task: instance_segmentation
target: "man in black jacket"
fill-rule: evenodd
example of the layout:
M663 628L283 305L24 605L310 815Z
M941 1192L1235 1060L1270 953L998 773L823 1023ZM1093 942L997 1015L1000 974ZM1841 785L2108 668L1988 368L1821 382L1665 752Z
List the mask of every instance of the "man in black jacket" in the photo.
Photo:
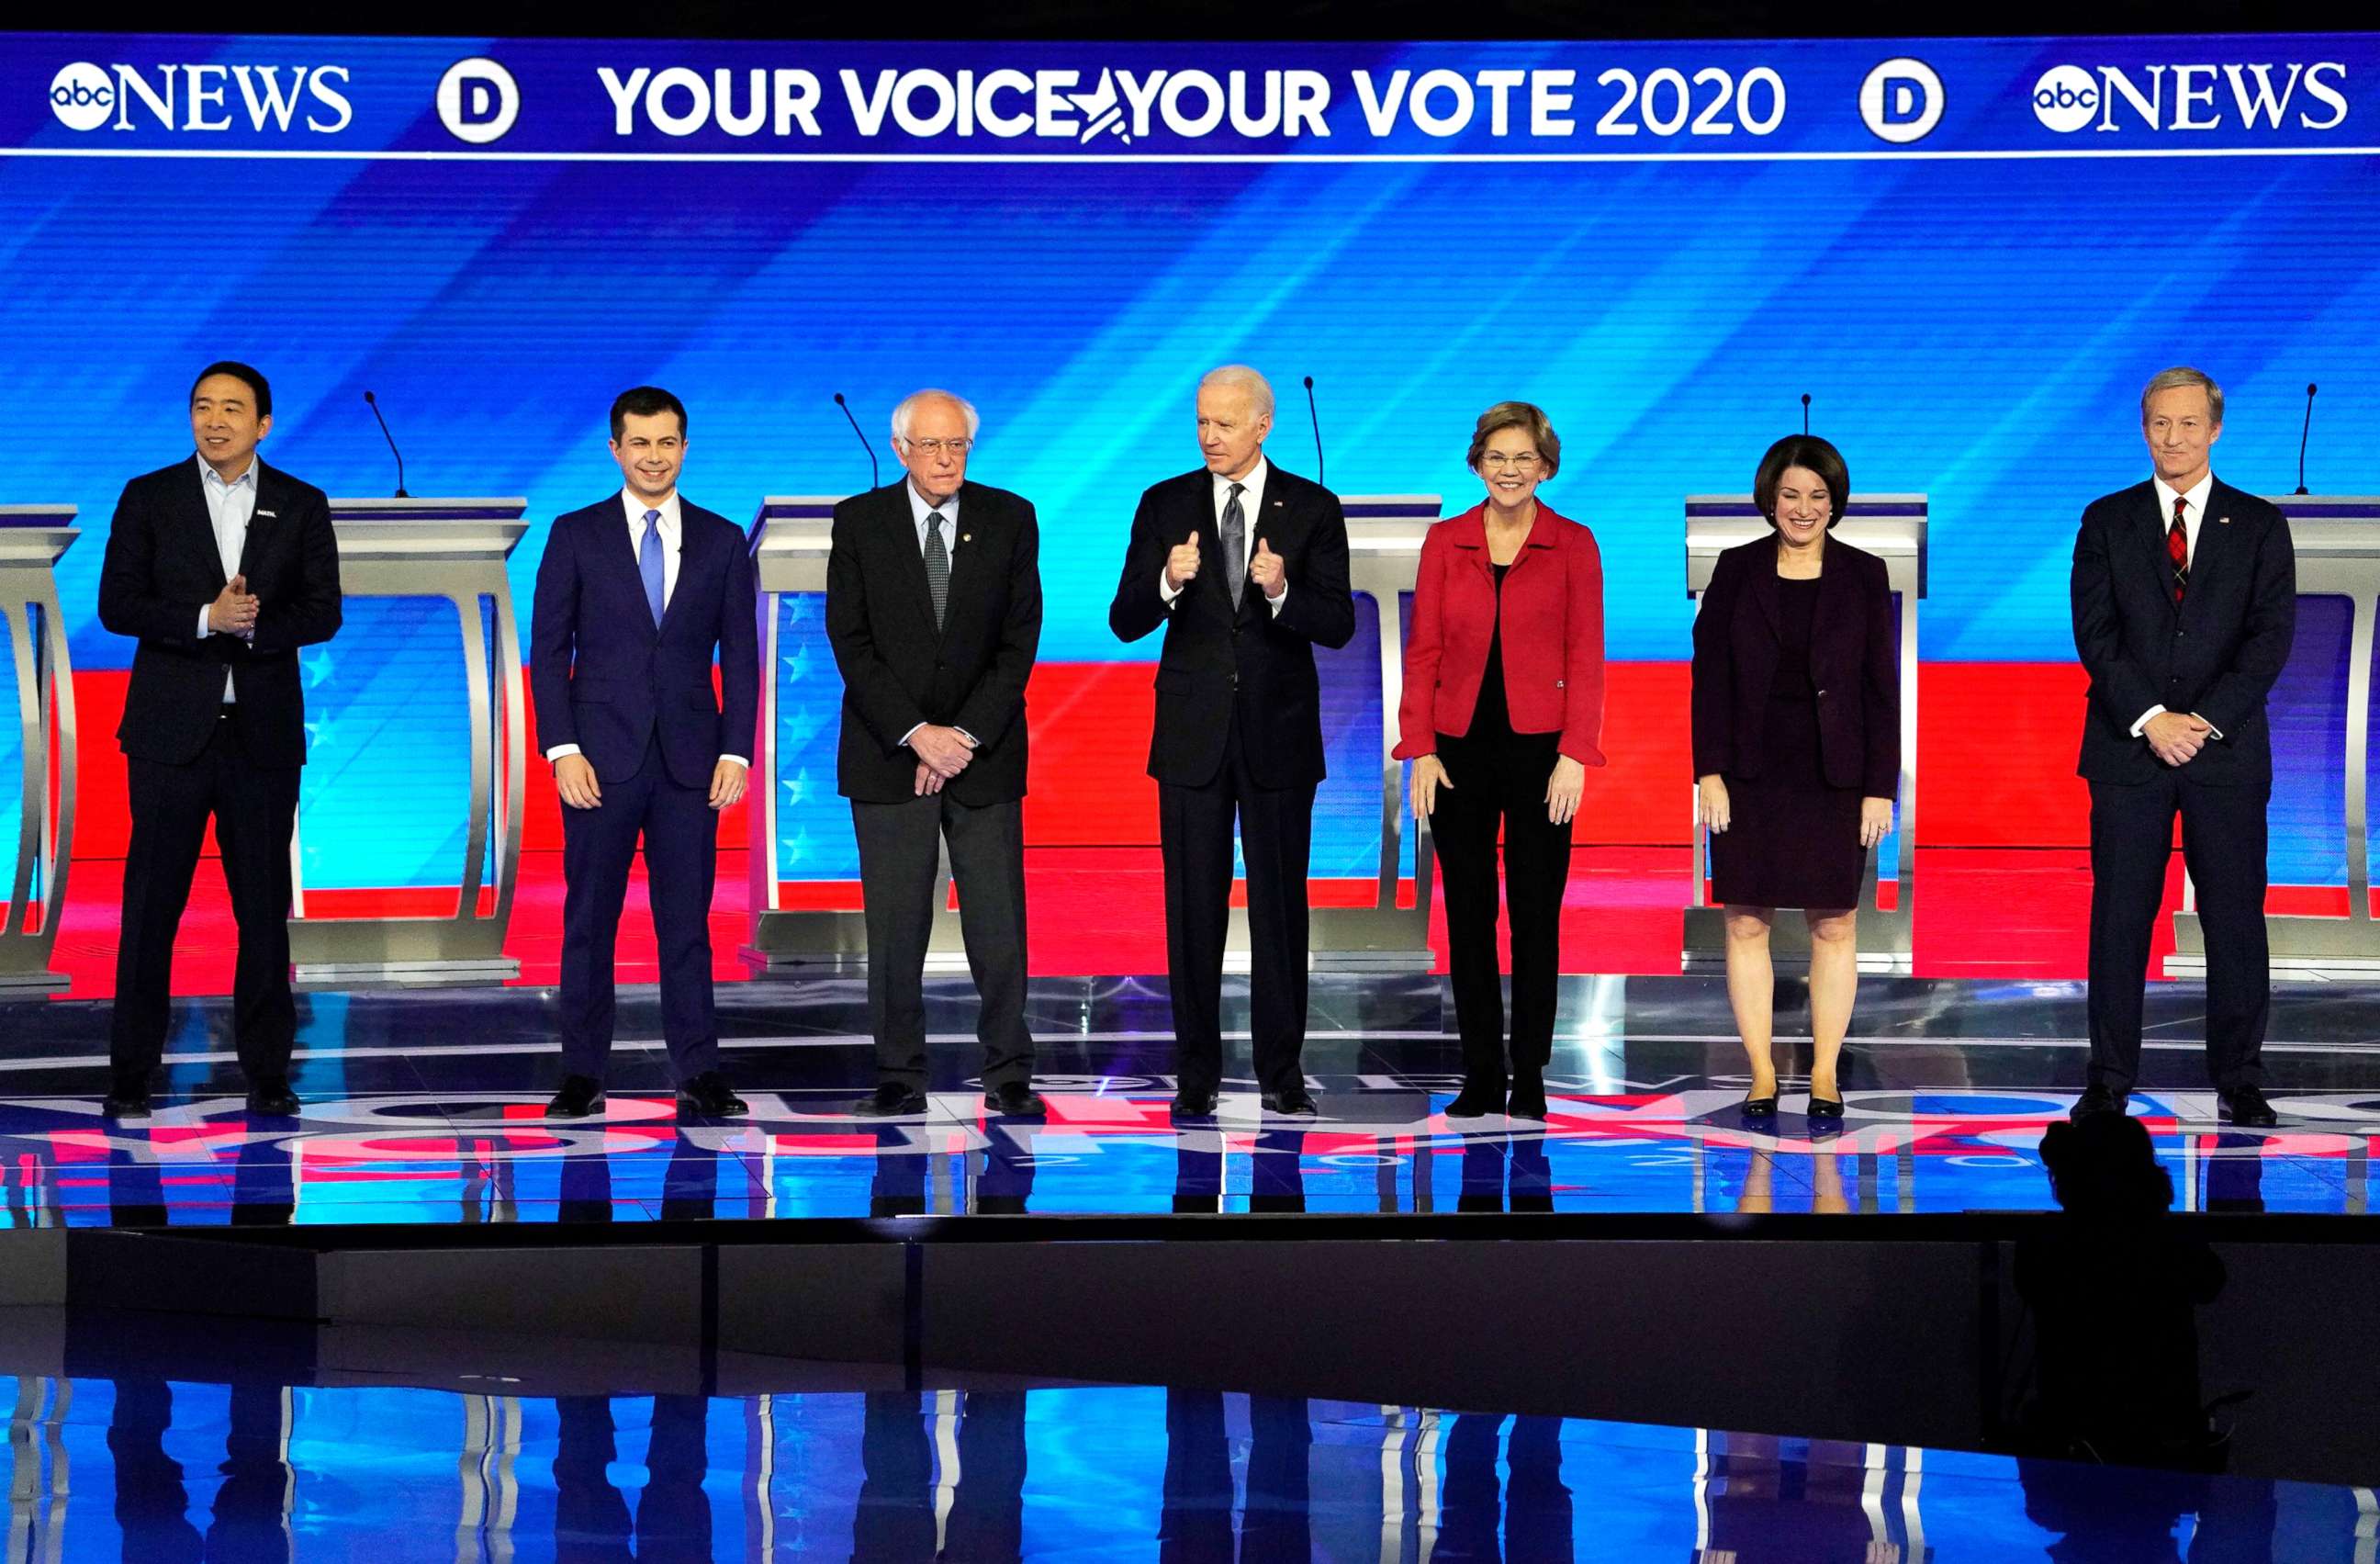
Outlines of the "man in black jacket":
M2209 456L2222 431L2223 394L2208 375L2180 367L2155 375L2142 396L2143 428L2155 470L2152 480L2095 501L2083 512L2071 565L2071 612L2079 657L2091 679L2078 772L2090 784L2093 889L2089 965L2090 1061L2087 1084L2072 1113L2122 1112L2139 1069L2143 984L2177 812L2207 948L2206 1052L2225 1120L2263 1128L2277 1122L2261 1092L2261 1048L2270 1001L2265 907L2272 758L2265 703L2292 647L2296 593L2290 529L2277 507L2214 478Z
M1346 531L1339 498L1319 485L1269 465L1261 448L1272 423L1273 392L1257 371L1232 364L1208 373L1197 388L1197 430L1205 466L1152 486L1141 496L1110 620L1114 634L1130 642L1164 625L1148 772L1159 781L1171 999L1179 1055L1175 1116L1196 1118L1213 1113L1222 1067L1219 1008L1236 816L1247 867L1254 1067L1267 1111L1310 1116L1316 1109L1302 1073L1308 949L1307 870L1315 795L1325 770L1314 646L1343 647L1354 632Z
M834 508L826 609L827 631L844 685L838 764L839 792L851 800L868 935L868 990L880 1085L856 1110L876 1118L923 1113L927 1064L922 984L941 846L947 841L969 965L978 990L985 1106L1005 1115L1034 1116L1046 1110L1031 1086L1034 1045L1024 1016L1026 957L1022 813L1027 769L1026 690L1043 620L1036 511L1025 498L965 478L980 420L972 405L945 390L918 390L892 411L892 448L906 472L900 483L845 499Z
M261 462L256 448L273 427L271 388L262 373L228 360L210 365L194 383L189 407L197 456L129 482L113 518L99 588L99 619L109 631L139 638L118 739L127 759L131 835L126 860L106 1114L122 1118L148 1112L150 1078L162 1057L167 1026L173 945L212 815L238 933L234 996L235 1040L253 1113L291 1116L299 1108L287 1079L296 1025L286 921L292 896L290 846L307 745L298 648L331 640L343 620L335 535L324 493Z

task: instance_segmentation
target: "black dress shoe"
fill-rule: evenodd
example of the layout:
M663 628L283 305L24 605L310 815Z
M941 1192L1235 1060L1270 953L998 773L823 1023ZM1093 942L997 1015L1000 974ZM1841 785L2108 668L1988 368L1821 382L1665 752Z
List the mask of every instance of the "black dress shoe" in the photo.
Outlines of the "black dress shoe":
M984 1093L984 1106L1001 1117L1045 1118L1048 1111L1047 1103L1025 1082L1010 1081Z
M1266 1092L1261 1094L1261 1106L1264 1112L1283 1116L1312 1117L1319 1113L1315 1101L1301 1084L1274 1092Z
M1500 1077L1484 1080L1466 1076L1463 1088L1444 1110L1445 1117L1451 1118L1482 1117L1504 1112L1506 1083Z
M896 1081L886 1081L879 1084L872 1095L854 1105L852 1111L858 1116L871 1118L897 1118L923 1115L927 1109L926 1098L921 1091Z
M270 1117L295 1117L299 1113L300 1105L285 1080L274 1079L254 1083L247 1094L246 1106L249 1114Z
M2245 1085L2218 1094L2218 1118L2236 1126L2249 1128L2276 1128L2279 1122L2277 1113L2255 1085Z
M1177 1088L1177 1094L1170 1106L1170 1117L1175 1119L1212 1118L1216 1110L1217 1094L1211 1089L1183 1085Z
M2076 1121L2099 1114L2122 1114L2128 1112L2128 1094L2115 1092L2104 1085L2092 1084L2082 1094L2070 1111L2070 1119Z
M572 1074L565 1077L558 1090L546 1106L546 1117L570 1118L587 1117L601 1110L604 1095L602 1083L594 1078Z
M748 1113L748 1106L729 1086L722 1074L714 1069L698 1074L679 1084L676 1094L676 1109L681 1116L717 1118L743 1117Z
M1804 1117L1813 1119L1840 1119L1845 1116L1846 1105L1840 1098L1825 1098L1813 1094L1809 1098Z
M1509 1118L1543 1121L1547 1116L1548 1106L1542 1076L1532 1073L1516 1076L1506 1109Z
M1748 1095L1740 1106L1740 1113L1746 1118L1774 1118L1779 1111L1779 1097L1773 1091L1767 1094L1755 1097Z
M102 1115L108 1118L148 1117L152 1109L146 1076L118 1075L112 1081L110 1089L102 1105Z

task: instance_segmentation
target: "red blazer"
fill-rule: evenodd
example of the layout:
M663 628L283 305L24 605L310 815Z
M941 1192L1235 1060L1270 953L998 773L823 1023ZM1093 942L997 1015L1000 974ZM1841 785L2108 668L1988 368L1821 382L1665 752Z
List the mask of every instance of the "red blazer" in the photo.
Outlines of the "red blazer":
M1606 764L1599 746L1604 698L1603 595L1599 551L1589 530L1555 513L1540 500L1537 516L1503 583L1501 644L1508 709L1515 732L1560 732L1559 751L1588 766ZM1406 641L1397 759L1435 752L1438 734L1465 735L1475 711L1499 605L1487 544L1483 504L1429 528L1421 553L1410 634Z

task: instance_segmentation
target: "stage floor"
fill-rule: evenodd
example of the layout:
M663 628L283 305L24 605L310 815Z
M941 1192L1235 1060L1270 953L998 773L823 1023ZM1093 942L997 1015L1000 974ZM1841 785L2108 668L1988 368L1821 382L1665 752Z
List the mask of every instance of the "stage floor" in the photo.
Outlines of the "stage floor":
M848 1111L873 1081L858 978L743 984L720 994L726 1069L755 1111L745 1123L679 1125L672 1109L651 990L625 990L607 1113L601 1121L545 1121L541 1107L558 1069L550 991L301 995L298 1120L246 1117L220 1000L191 1003L171 1050L167 1091L151 1119L110 1125L96 1113L105 1079L106 1006L56 1003L0 1007L0 1222L15 1227L485 1223L1093 1213L1563 1211L1584 1213L1951 1212L2037 1210L2051 1204L2035 1147L2083 1081L2080 985L1868 979L1842 1076L1850 1110L1840 1132L1813 1134L1791 1070L1808 1056L1796 1010L1780 1003L1785 1111L1767 1128L1742 1120L1743 1066L1717 978L1569 978L1545 1122L1444 1118L1460 1064L1440 979L1317 977L1305 1064L1322 1112L1311 1121L1263 1116L1249 1081L1229 1081L1215 1122L1169 1123L1171 1046L1162 979L1038 980L1032 997L1047 1122L988 1118L971 1088L973 998L963 979L932 984L935 1087L926 1115L881 1123ZM2217 1125L2200 1056L2199 989L2167 984L2153 991L2144 1085L2132 1101L2174 1176L2179 1209L2367 1215L2380 1101L2380 989L2284 989L2277 996L2266 1074L2282 1128L2248 1133ZM1232 981L1225 1024L1245 1026L1245 981ZM1245 1069L1244 1032L1227 1066Z
M2368 1559L2373 1498L2364 1489L1638 1423L1136 1385L1074 1385L934 1374L908 1386L878 1371L759 1361L723 1366L733 1385L611 1390L601 1374L362 1374L304 1362L128 1362L139 1353L0 1311L0 1371L16 1375L10 1558L277 1564L316 1558L431 1561L752 1560L1067 1560L1561 1559L1873 1564L1881 1559L2180 1559L2297 1564Z

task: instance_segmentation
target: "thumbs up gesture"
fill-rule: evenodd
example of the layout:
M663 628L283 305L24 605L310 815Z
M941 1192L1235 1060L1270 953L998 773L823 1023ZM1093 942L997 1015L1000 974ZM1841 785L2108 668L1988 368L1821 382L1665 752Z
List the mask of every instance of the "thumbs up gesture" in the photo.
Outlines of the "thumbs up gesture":
M1172 549L1166 566L1167 581L1172 591L1179 593L1197 575L1200 566L1200 556L1197 532L1192 532L1185 543Z
M1270 550L1269 539L1259 537L1256 552L1249 561L1249 577L1261 590L1268 599L1279 598L1286 589L1285 561Z

